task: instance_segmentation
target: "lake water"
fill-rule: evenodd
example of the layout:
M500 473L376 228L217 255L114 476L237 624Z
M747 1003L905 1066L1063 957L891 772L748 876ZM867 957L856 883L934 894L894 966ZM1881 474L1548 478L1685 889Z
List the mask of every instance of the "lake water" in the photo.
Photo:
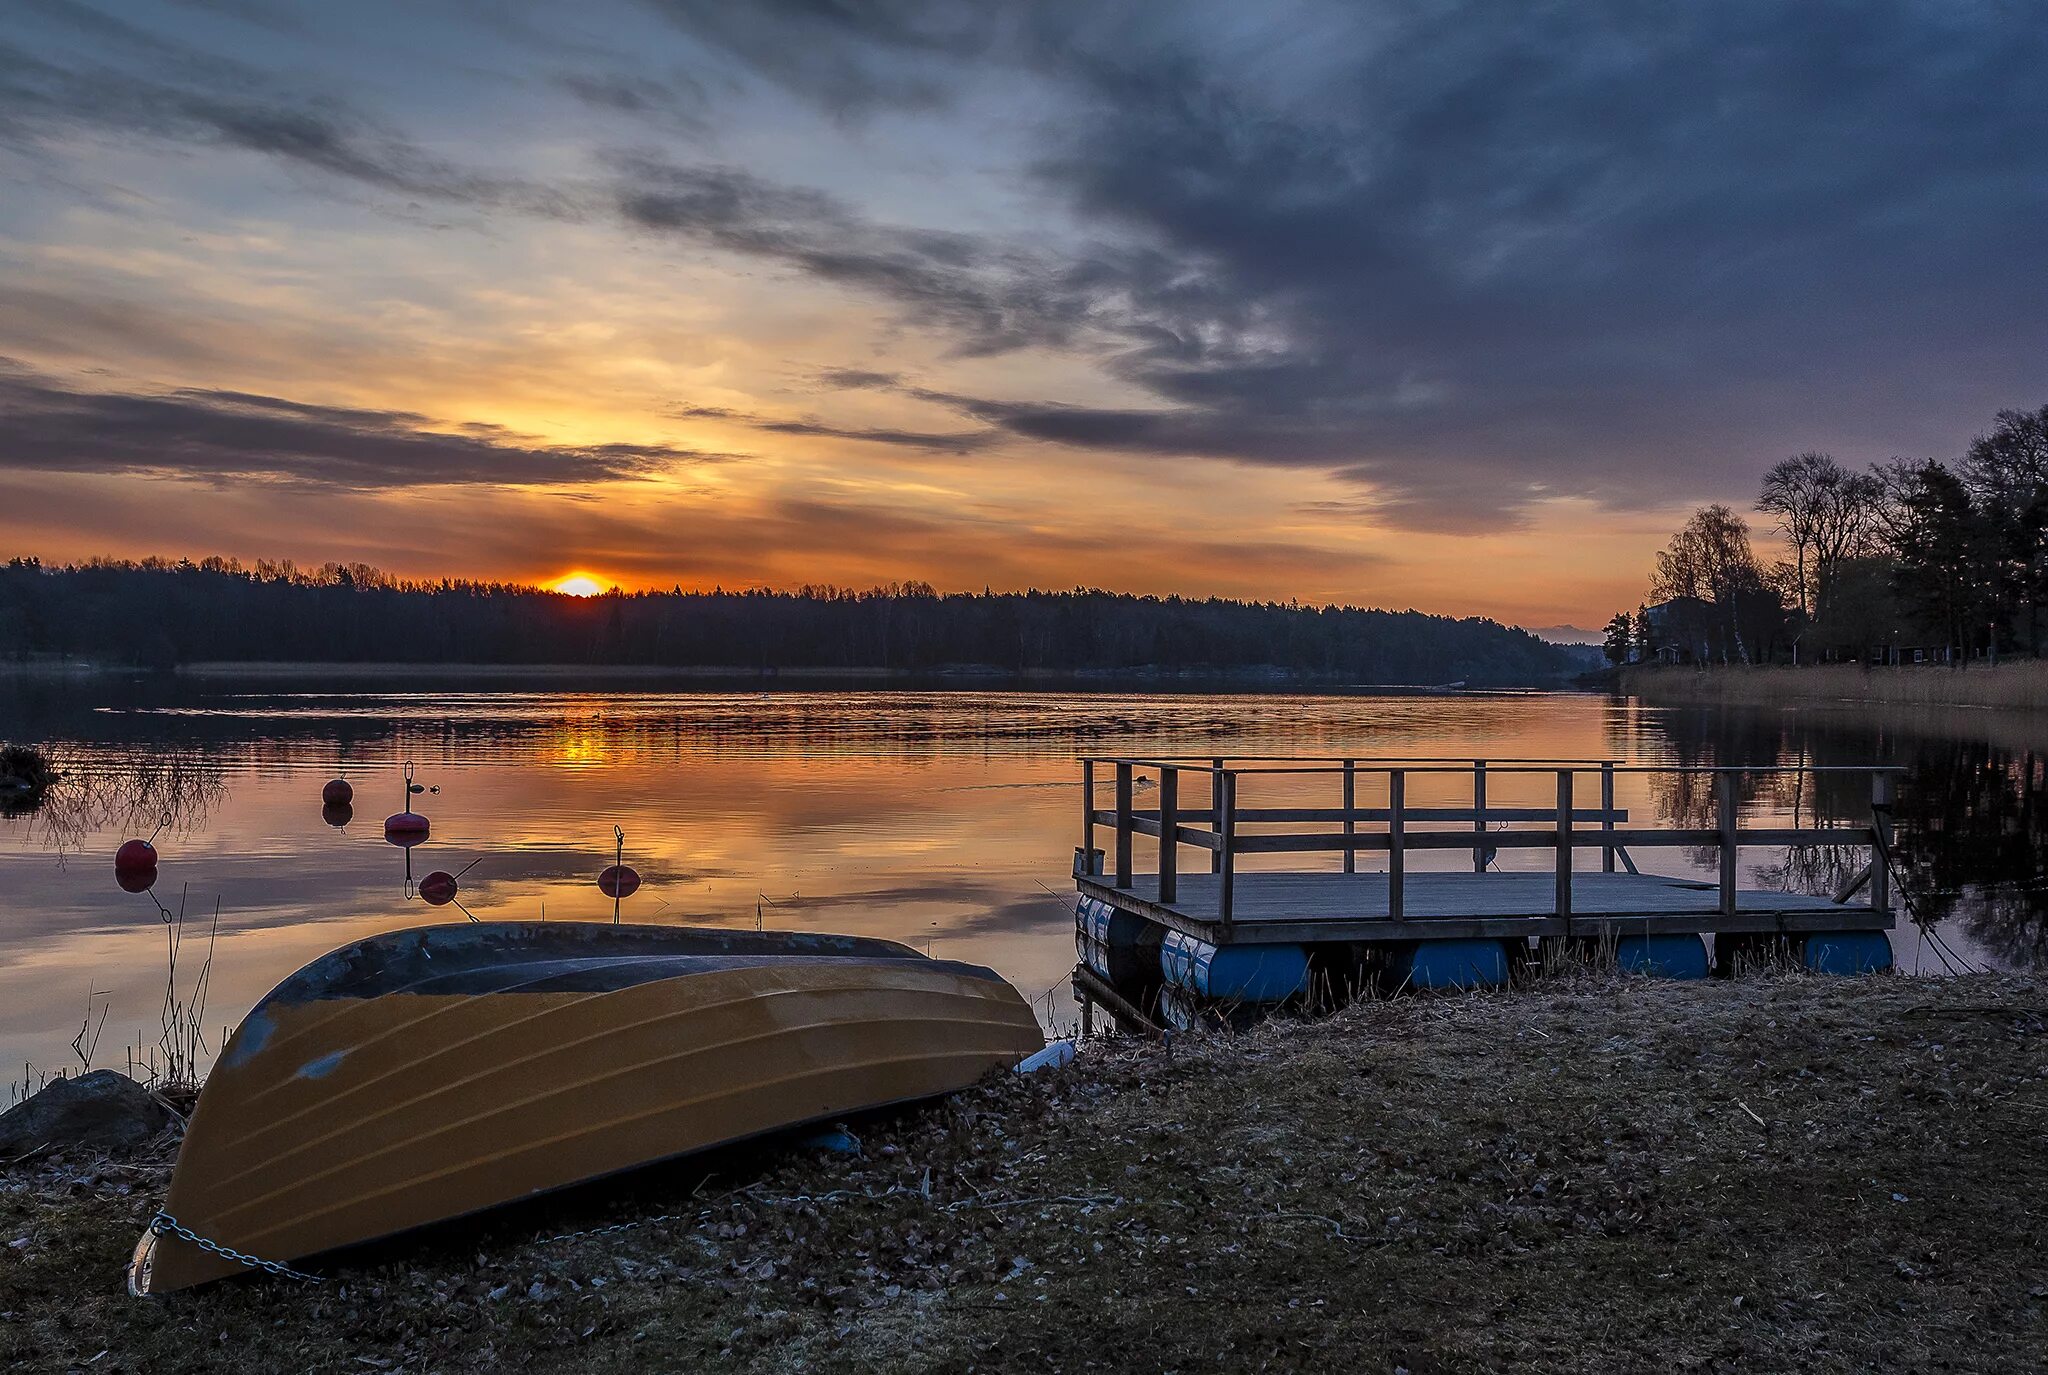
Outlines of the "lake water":
M831 930L889 937L996 968L1034 1001L1049 1028L1071 1024L1071 855L1080 838L1077 756L1086 753L1619 758L1642 763L1905 763L1899 834L1911 892L1941 941L1904 922L1893 941L1903 971L2035 965L2048 958L2040 857L2048 823L2037 723L1984 713L1893 719L1850 710L1706 712L1574 694L1321 696L849 691L721 692L408 689L384 692L314 692L268 686L0 683L0 737L50 744L68 775L43 808L0 820L0 1083L76 1064L69 1045L90 1005L105 1019L95 1063L125 1068L125 1048L161 1035L168 911L186 910L185 993L217 903L220 917L206 1012L207 1044L290 970L365 934L462 916L423 904L407 876L462 869L461 902L480 919L610 920L593 876L613 859L615 825L644 883L622 906L627 921ZM1758 776L1744 789L1744 824L1867 819L1865 783ZM1624 775L1619 799L1635 825L1707 825L1706 798L1655 776ZM1838 880L1829 858L1744 851L1745 886L1815 886ZM410 855L383 842L381 818L403 806L402 765L413 761L433 837ZM131 894L117 885L110 856L122 840L161 830L155 889ZM341 773L356 787L354 819L322 818L321 785ZM1540 777L1492 788L1495 803L1544 805L1554 785ZM1644 867L1710 876L1713 854L1663 851ZM1543 867L1548 853L1502 851L1503 863Z

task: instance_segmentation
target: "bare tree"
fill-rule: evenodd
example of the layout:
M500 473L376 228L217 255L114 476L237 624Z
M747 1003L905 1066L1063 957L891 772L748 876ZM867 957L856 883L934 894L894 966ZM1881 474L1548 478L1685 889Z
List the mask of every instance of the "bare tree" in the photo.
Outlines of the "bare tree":
M1653 593L1663 599L1688 598L1712 604L1717 630L1727 633L1721 656L1750 662L1757 656L1759 632L1768 634L1767 620L1776 618L1779 604L1751 548L1747 523L1725 504L1715 504L1699 509L1658 556Z
M1777 517L1779 528L1794 551L1794 579L1800 610L1815 620L1824 619L1830 610L1837 572L1844 560L1864 554L1872 542L1881 492L1877 477L1850 471L1826 453L1806 452L1776 463L1764 476L1757 509Z

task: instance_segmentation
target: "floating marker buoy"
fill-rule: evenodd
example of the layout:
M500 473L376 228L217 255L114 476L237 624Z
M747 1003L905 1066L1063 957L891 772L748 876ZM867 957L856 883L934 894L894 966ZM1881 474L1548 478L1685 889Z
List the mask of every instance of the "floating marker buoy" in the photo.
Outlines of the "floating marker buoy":
M324 804L321 811L322 820L331 826L342 829L353 820L353 807L345 802L340 804L332 803Z
M387 816L384 825L384 834L387 842L407 848L420 844L428 838L430 831L429 821L425 816L408 811Z
M352 803L353 795L352 785L344 779L337 778L328 781L322 788L322 801L325 806L347 806Z
M621 899L634 893L640 885L640 876L632 867L619 864L605 868L597 877L597 886L606 897Z
M145 892L152 888L158 877L158 870L154 866L142 868L117 868L116 875L117 885L125 892L133 894Z
M158 863L158 852L150 841L137 838L124 842L117 850L114 862L117 873L127 872L154 871Z
M458 893L459 885L454 875L445 871L434 871L423 877L418 884L418 893L423 900L434 906L443 906L453 901Z

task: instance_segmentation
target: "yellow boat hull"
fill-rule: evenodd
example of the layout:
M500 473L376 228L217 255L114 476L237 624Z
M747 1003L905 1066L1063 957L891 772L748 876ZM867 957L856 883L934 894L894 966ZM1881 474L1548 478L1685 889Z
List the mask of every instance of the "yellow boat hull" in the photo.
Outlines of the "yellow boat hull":
M606 925L504 923L426 928L389 934L340 950L294 975L255 1008L222 1052L190 1122L163 1211L198 1235L247 1254L285 1262L457 1217L638 1166L796 1125L957 1090L1041 1047L1044 1038L1026 1003L1001 977L976 966L930 960L899 944L851 938ZM238 1272L244 1267L172 1234L144 1236L129 1272L134 1293L163 1294Z

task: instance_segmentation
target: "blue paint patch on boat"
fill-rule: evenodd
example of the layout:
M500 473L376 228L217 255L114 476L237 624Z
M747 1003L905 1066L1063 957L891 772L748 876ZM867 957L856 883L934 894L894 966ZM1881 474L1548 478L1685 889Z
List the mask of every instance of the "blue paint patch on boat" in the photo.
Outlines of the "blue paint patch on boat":
M347 1050L338 1050L308 1062L299 1069L297 1077L307 1079L318 1079L325 1078L341 1065L347 1054Z
M1210 999L1256 1002L1280 1002L1305 988L1308 962L1306 948L1292 944L1254 944L1219 947L1177 931L1166 932L1160 951L1160 966L1167 982Z
M1845 932L1818 932L1807 936L1803 954L1804 968L1818 974L1856 975L1887 971L1894 967L1894 959L1891 944L1885 933L1877 931L1849 931Z
M221 1061L224 1066L235 1067L245 1063L263 1050L275 1032L275 1022L258 1009L244 1019Z
M1508 978L1508 959L1506 945L1498 940L1470 938L1418 941L1394 953L1389 965L1390 985L1418 990L1449 990L1498 986Z
M1616 965L1624 971L1682 980L1704 979L1710 972L1706 944L1699 935L1688 933L1623 936L1616 944Z

